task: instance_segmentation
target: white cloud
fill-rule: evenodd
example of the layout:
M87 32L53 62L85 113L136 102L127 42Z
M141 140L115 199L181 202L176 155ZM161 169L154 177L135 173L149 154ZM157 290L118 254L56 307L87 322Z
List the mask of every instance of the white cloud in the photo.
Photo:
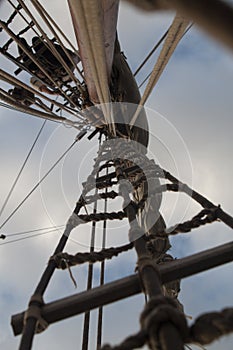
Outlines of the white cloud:
M148 104L166 117L173 125L185 143L190 154L194 171L192 179L196 189L204 194L217 204L223 202L223 207L232 213L231 187L232 159L231 155L232 143L232 78L233 72L232 57L230 53L198 31L193 29L182 41L160 80ZM10 326L10 316L25 309L30 296L59 238L59 234L55 233L0 247L1 255L0 276L2 281L0 298L1 310L2 348L7 350L16 349L20 338L13 338ZM93 143L83 142L66 157L63 166L54 171L57 177L50 176L29 202L20 211L12 222L6 228L9 233L21 230L48 226L53 222L60 225L67 219L79 195L78 180L84 181L87 172L85 164L80 168L80 162L92 147ZM41 122L34 118L1 109L1 125L0 138L2 171L1 176L1 203L5 197L14 177ZM195 317L202 312L221 309L232 304L232 279L231 275L232 263L184 280L182 284L181 298L187 313ZM120 13L119 36L122 47L128 57L129 63L134 70L171 22L172 16L163 14L141 14L132 7L124 3ZM38 147L32 160L10 202L6 214L12 210L26 191L32 187L38 179L74 139L75 132L62 127L57 130L55 126L48 126L41 140L43 144L50 140L44 149L44 158ZM143 302L143 296L138 296L107 307L104 320L105 327L104 340L118 343L126 336L138 330L138 318ZM220 224L214 224L185 236L172 238L174 256L184 256L220 244L231 239L231 231ZM36 337L33 349L38 350L48 347L59 350L76 343L78 348L82 328L80 316L51 326L46 332ZM46 294L46 301L53 300L76 292L67 272L58 271L53 278ZM134 253L126 253L108 264L107 280L115 279L133 273L136 258ZM78 241L81 245L70 242L67 247L67 251L86 250L89 239L86 228L82 227L74 231L72 238ZM46 3L55 20L66 30L67 17L61 15L65 2L56 0L56 12L52 1ZM183 155L181 144L170 139L164 130L164 142L180 166ZM74 269L74 275L81 291L85 288L86 266ZM126 241L127 235L122 228L120 233L110 231L108 241L110 245ZM231 349L232 337L228 337L205 348L212 350L219 348L226 350ZM139 76L139 81L152 69L154 58ZM188 169L181 169L182 180L188 181ZM196 205L190 208L185 218L199 210ZM175 166L165 151L161 149L169 164L175 170ZM98 277L99 267L95 267L95 282ZM172 220L180 219L180 210ZM95 334L95 326L92 325L92 339ZM150 121L155 133L157 127ZM75 40L69 29L69 34ZM157 148L152 151L157 153Z

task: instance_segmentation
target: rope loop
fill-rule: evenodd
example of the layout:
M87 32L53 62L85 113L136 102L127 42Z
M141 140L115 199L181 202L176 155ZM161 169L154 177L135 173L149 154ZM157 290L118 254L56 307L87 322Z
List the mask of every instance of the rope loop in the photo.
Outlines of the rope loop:
M159 276L159 272L158 267L156 263L151 257L150 255L146 254L145 255L141 255L138 259L137 264L137 269L139 272L139 274L142 274L144 269L149 266L153 268Z
M40 333L47 329L48 328L48 324L46 320L42 317L41 312L41 308L44 304L44 302L42 296L38 294L34 294L31 298L29 304L28 310L25 312L24 319L24 324L26 324L26 323L29 318L33 318L36 319L37 323L36 321L35 333Z
M64 253L60 252L50 257L49 261L53 261L55 263L56 267L56 268L64 270L67 269L67 266L70 262L69 255L68 253Z
M152 267L156 273L159 277L160 280L160 276L158 268L155 260L151 258L151 256L147 254L142 254L138 259L135 269L135 271L138 271L141 288L145 295L146 297L146 291L144 283L143 272L143 270L147 267Z
M162 296L158 296L150 299L150 300L146 305L141 315L140 320L142 330L145 330L150 335L152 331L155 336L156 334L157 340L158 348L160 348L159 343L160 345L159 336L159 331L163 323L171 323L175 326L178 331L184 342L188 339L188 328L187 324L186 319L183 313L179 311L178 305L174 299L168 297Z

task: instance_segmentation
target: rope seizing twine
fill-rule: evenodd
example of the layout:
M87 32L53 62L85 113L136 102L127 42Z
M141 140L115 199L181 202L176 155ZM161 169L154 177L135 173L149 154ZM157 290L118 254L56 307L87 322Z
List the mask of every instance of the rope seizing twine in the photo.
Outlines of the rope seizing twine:
M33 318L36 319L36 326L35 331L36 333L40 333L47 329L48 325L47 321L42 317L41 312L41 308L44 304L44 302L42 296L38 294L34 294L31 298L29 304L29 306L24 316L24 326L29 318Z

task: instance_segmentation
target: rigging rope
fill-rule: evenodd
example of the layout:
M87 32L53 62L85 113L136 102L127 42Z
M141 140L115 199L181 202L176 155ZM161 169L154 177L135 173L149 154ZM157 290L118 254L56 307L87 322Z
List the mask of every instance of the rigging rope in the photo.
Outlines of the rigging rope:
M143 61L140 65L136 70L134 74L134 76L136 76L147 62L149 59L160 45L166 37L168 33L169 29L163 34L163 35L160 39L155 45L153 48Z
M187 19L185 19L179 15L176 15L174 20L170 28L165 42L158 59L154 67L151 77L143 95L140 102L140 105L144 105L156 83L158 80L175 49L183 35L186 28L189 22Z
M232 316L232 311L231 314ZM163 67L163 69L164 69L164 68ZM160 72L160 74L161 74L161 73ZM156 83L156 82L155 81L155 83ZM149 85L149 84L148 83L148 85ZM144 103L145 103L145 102L144 101ZM26 238L25 237L25 239L26 239ZM220 326L220 328L221 328L221 327Z
M46 42L42 42L47 45L59 61L62 62L66 69L68 68L66 64L61 56L54 48L53 45L49 39L47 35L42 28L31 12L22 0L18 0L22 7L42 34L42 38L46 39ZM45 75L53 84L59 90L62 95L64 96L64 92L60 86L50 75L43 67L40 63L40 62L34 59L33 54L27 50L17 38L18 37L14 37L14 39L21 48L39 68ZM9 33L7 34L12 35L12 33L9 29L3 28ZM72 100L67 96L65 95L68 101L72 104ZM73 74L72 72L67 72L70 76L70 73L71 73L71 80Z
M42 5L38 2L37 1L39 8L40 6L41 11L44 12L44 13L49 20L52 24L58 31L65 40L70 46L72 49L76 54L77 55L79 55L79 53L77 49L76 49L72 43L64 33L53 19ZM79 73L83 80L84 80L84 78L83 74L78 67L76 67Z
M25 237L23 237L9 241L5 242L0 244L0 246L4 245L18 242L24 240L40 236L50 233L52 233L60 230L58 229L60 228L55 228L57 229L53 229L45 232L39 233ZM64 226L65 225L61 226L64 227Z
M31 147L22 165L18 174L15 179L9 192L4 202L0 211L0 217L1 217L4 210L9 200L16 185L25 167L32 152L43 130L45 126L46 122L46 120L45 120L42 125Z
M215 340L219 339L221 336L230 334L233 330L233 308L228 307L219 312L212 312L206 313L198 317L193 324L189 327L183 327L183 333L184 341L188 343L192 343L200 345L204 345L209 344ZM131 336L127 338L122 342L118 345L114 346L107 344L103 346L100 350L132 350L136 348L142 347L149 339L149 322L147 322L147 327L143 327L138 333ZM161 306L158 305L158 309L157 312L154 312L154 321L157 325L167 320L166 312L162 312ZM173 319L174 324L178 324L178 320ZM148 319L150 315L146 315ZM145 309L148 308L146 304ZM150 326L152 322L150 319ZM152 316L153 309L151 313Z
M66 95L60 86L51 76L41 64L35 57L35 55L24 46L20 40L7 26L3 21L0 21L0 25L7 33L17 44L21 49L30 59L49 80L52 84L55 87L60 91L61 95L65 98L72 104L73 102L70 98L70 97ZM21 6L25 7L24 5ZM17 0L20 1L22 0Z
M50 45L52 50L54 54L58 59L58 60L62 61L62 65L66 67L68 70L68 74L71 74L72 76L73 81L79 86L79 90L82 91L83 89L80 82L77 78L69 68L62 58L54 48L52 44L52 46ZM55 36L60 45L63 49L66 54L72 63L74 64L73 60L70 55L68 51L59 38L56 33L53 29L49 22L45 17L44 19L48 25L51 31ZM18 12L20 15L25 21L25 22L29 24L29 27L33 29L33 30L39 38L39 34L36 31L31 24L31 23L35 24L33 22L29 23L22 13L19 10ZM81 76L82 78L82 74L79 68L78 68L75 63L76 68ZM13 7L16 8L14 4L10 1L12 0L8 0ZM48 43L45 43L46 46L52 43L48 40ZM65 37L64 33L63 32L63 37ZM22 8L21 4L20 6L19 4L20 8ZM41 6L43 10L43 7L40 5L37 6ZM47 15L48 15L47 11L46 14ZM53 23L55 23L54 20ZM74 51L77 52L77 50ZM73 49L73 44L72 47Z
M94 0L81 0L77 2L73 0L69 0L70 7L76 8L75 15L77 19L79 26L82 28L83 40L85 43L85 47L86 55L88 59L88 63L90 67L97 92L97 93L103 112L106 123L112 127L113 134L116 135L114 124L112 120L111 113L109 106L109 102L111 101L110 96L107 72L107 66L105 52L103 30L102 31L101 6L101 2Z
M1 69L0 70L0 78L5 81L16 86L19 86L33 93L34 94L36 94L47 101L72 115L73 115L77 118L78 116L83 122L84 120L84 116L79 112L75 111L75 113L69 108L54 100L46 96L39 91L29 86L22 82L18 79L6 72ZM58 118L63 122L64 124L67 119L68 124L74 123L75 126L75 122L66 118L61 119L61 117Z
M82 343L82 350L88 350L89 339L90 321L90 315L91 317L90 311L87 311L84 316L83 334ZM91 239L90 244L90 255L94 254L95 248L96 228L96 222L95 219L92 223ZM88 290L92 288L93 280L93 265L90 261L88 267L88 271L87 290ZM96 187L94 196L95 198L93 212L94 215L97 215L98 199L97 201L98 192L99 192L97 188ZM99 142L99 147L100 149L102 138L100 133ZM96 177L98 177L99 173L100 172L97 172ZM106 213L106 211L103 212ZM106 198L105 201L107 200Z
M102 333L103 313L103 307L100 307L98 311L98 317L97 336L97 349L99 349L101 345L102 341ZM102 246L102 250L105 249L106 245L107 227L107 220L104 220L103 223L103 227ZM102 261L101 263L100 278L100 286L104 285L105 275L105 261ZM108 201L107 203L108 193L108 188L106 188L105 191L104 210L104 212L107 212L107 207ZM106 169L106 175L108 175L108 166Z
M84 316L83 334L82 343L82 350L88 350L89 337L90 321L90 311L87 311ZM93 221L92 224L91 238L90 245L90 253L91 255L94 251L95 244L96 228L96 221ZM88 268L88 273L87 286L86 290L88 290L92 288L93 278L93 264L89 263ZM93 214L94 215L96 215L97 211L97 198L94 203ZM96 196L98 194L98 190L96 188L95 193Z
M139 103L139 105L130 123L131 127L132 128L136 121L139 115L141 109L144 105L156 84L158 80L166 66L175 49L182 37L188 25L189 21L180 15L176 15L170 28L168 34L156 63L154 67L148 83L145 90L143 95Z
M28 25L34 32L37 36L39 36L38 32L35 30L34 25L33 23L28 21L26 17L22 14L20 10L22 9L22 6L19 4L16 8L16 4L15 6L14 4L11 0L7 0L20 16Z
M168 10L174 9L186 17L191 19L214 38L218 40L226 45L233 50L233 9L231 1L215 0L170 0L150 1L146 0L142 1L138 0L126 0L133 3L137 6L149 11L165 9Z
M79 87L83 92L83 87L81 86L81 82L76 78L74 74L65 61L61 55L57 51L45 32L40 26L39 28L42 34L42 38L46 39L46 43L53 54L55 56L65 69L72 81L74 81ZM64 50L70 61L73 63L72 57L68 54L68 50L66 49L57 35L56 31L53 28L41 10L41 7L36 0L31 0L31 1L41 17L47 25L55 37L56 39Z
M56 228L58 229L63 227L66 225L59 225L55 226L52 226L44 228L30 230L17 232L16 233L6 234L7 235L5 236L10 238L16 236L20 236L26 234L32 233L40 231L50 230Z
M7 109L15 111L18 111L18 109L10 105L4 103L0 101L0 106L1 106Z
M59 158L53 165L44 175L31 190L25 197L12 212L7 218L0 226L0 231L5 225L13 216L24 203L46 178L59 163L73 147L77 142L78 140L77 138L68 148Z
M52 260L54 260L58 269L66 269L66 268L74 266L83 264L87 262L91 265L92 265L97 262L102 262L102 263L107 259L112 259L115 255L115 257L122 253L127 251L133 248L133 242L117 247L114 247L102 249L101 251L96 252L96 251L80 253L73 255L66 253L60 253L56 255L51 257Z
M65 269L65 268L81 264L88 262L92 264L96 262L103 262L107 259L110 259L114 256L133 248L133 242L119 247L113 248L102 248L102 250L98 252L93 251L89 253L78 253L74 255L69 254L65 253L60 253L52 257L51 259L55 260L57 268ZM144 237L148 244L148 249L151 250L149 247L151 242L158 238L164 238L169 235L175 235L179 233L186 233L201 226L211 223L217 220L217 213L218 207L213 209L204 209L191 219L183 223L180 223L164 230L163 232L158 232L155 234L152 233Z
M74 63L74 62L71 56L66 48L63 44L58 35L52 26L49 22L49 20L45 17L48 17L48 13L47 13L42 5L36 0L32 0L32 2L34 6L49 28L60 45L61 46L71 62ZM62 60L63 65L71 76L73 81L76 82L77 85L82 92L84 91L80 81L77 78L70 69L67 65L62 58L54 48L52 44L51 48L56 55L58 54ZM79 72L81 76L83 75L75 63L75 66ZM67 38L66 37L63 32L59 30L60 33L63 33L63 37ZM53 22L52 20L53 25L55 24L54 20ZM77 55L78 54L76 49L75 51ZM51 22L51 18L49 15L50 20ZM48 43L49 45L49 40Z
M217 208L207 200L191 190L187 186L182 184L176 179L166 171L158 172L159 168L155 166L155 171L159 174L163 175L164 178L168 179L174 183L168 189L174 190L178 190L183 191L189 194L201 204L210 209L204 210L193 218L193 222L191 226L196 227L200 224L207 223L211 220L219 216L218 212L219 208ZM126 156L130 153L135 153L129 148L127 151L127 142L125 142L123 147L117 150L115 149L111 150L107 143L103 144L100 148L91 174L87 180L96 182L96 177L100 175L98 174L101 162L106 161L106 155L108 155L108 149L112 154L115 164L115 176L117 175L119 181L124 179L127 175L118 158L118 155L122 153ZM85 205L85 196L88 192L88 181L83 185L84 189L75 209L67 224L65 235L64 239L67 239L72 229L82 223L82 220L85 220L91 218L94 220L101 217L98 213L94 214L86 215L79 215L79 209ZM133 218L136 218L136 208L130 200L129 193L131 191L124 180L120 184L119 192L126 202L129 203L124 209L129 219L131 228L129 233L131 239L135 238L134 234L143 234L143 233L138 226L133 224ZM138 264L141 275L144 269L148 266L153 267L156 273L157 273L155 261L153 263L148 250L148 254L144 255L140 253L139 256ZM178 310L173 311L170 309L168 313L168 319L166 315L166 321L170 321L170 315L173 322L172 322L176 327L178 324L178 329L181 330L180 323L182 313L177 313ZM95 252L96 255L90 256L90 254L77 254L76 258L83 263L82 259L84 258L89 261L93 259L94 256L95 261L101 258L99 254ZM51 271L49 276L44 283L44 278L41 279L40 286L37 290L44 292L52 273ZM62 251L59 245L59 249L57 248L53 257L49 262L50 270L54 268L55 264L55 259L58 253ZM142 237L138 240L143 244L141 252L147 252L146 248L148 241ZM146 341L147 333L148 329L143 326L141 331L147 331L143 333L144 341ZM31 335L25 331L23 336L25 340ZM147 284L142 280L144 286L149 292L149 284ZM137 158L139 158L141 165L143 156L139 154ZM105 251L111 255L113 255L110 248ZM68 261L64 261L65 267L69 265ZM151 160L147 159L148 165L151 164ZM73 257L68 256L68 260L72 260ZM140 342L142 339L142 334L140 331ZM148 321L144 320L143 324L146 325ZM21 350L25 349L22 342ZM160 326L160 320L155 324ZM36 321L38 318L37 316L33 316ZM133 244L138 244L139 242L134 241ZM183 228L186 233L187 227ZM120 152L123 148L125 152ZM134 339L138 341L138 337ZM183 334L181 331L182 337L183 339ZM149 280L152 281L153 277ZM104 169L103 165L101 169ZM154 276L158 276L155 273ZM30 320L26 321L30 323ZM177 316L179 316L177 321ZM104 219L104 216L101 218ZM209 214L211 215L209 218ZM65 256L61 254L61 256Z
M139 86L139 90L149 78L151 75L153 71L151 71L140 84ZM183 35L181 39L182 39L191 28L193 25L193 23L190 24L190 25L186 30Z
M4 90L0 89L0 100L1 100L7 103L12 106L17 110L24 113L39 117L40 118L52 121L54 122L67 123L68 120L66 118L62 117L58 117L54 114L49 114L29 107L13 101L11 97L10 96L6 96L6 92L4 95L1 91L3 91ZM71 124L75 124L75 123L71 121Z
M21 8L22 8L21 5L16 6L18 7L14 6L15 10L8 19L6 23L7 25L11 24L13 20L18 13ZM2 32L2 28L0 28L0 32Z

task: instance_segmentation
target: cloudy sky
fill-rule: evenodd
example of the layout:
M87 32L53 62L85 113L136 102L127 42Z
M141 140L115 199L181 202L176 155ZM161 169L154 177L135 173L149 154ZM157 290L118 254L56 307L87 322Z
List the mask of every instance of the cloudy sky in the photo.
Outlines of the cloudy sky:
M159 164L179 177L216 204L221 204L223 209L232 214L231 175L233 171L232 156L233 64L231 52L208 36L194 25L180 43L147 103L150 134L149 156L154 157ZM84 140L76 145L63 161L3 228L1 232L7 235L55 225L63 225L72 211L81 189L80 185L84 178L97 149L97 140L88 141ZM1 259L0 272L1 281L0 294L0 340L1 348L8 350L17 349L19 337L14 338L10 325L10 316L24 310L62 231L55 232L11 243L11 240L26 237L27 235L9 237L0 242ZM0 157L1 161L0 202L1 207L34 139L43 121L39 119L0 107ZM120 7L118 29L120 43L133 72L172 22L173 13L143 13L124 3ZM184 305L185 313L195 318L202 313L231 306L233 301L232 264L226 265L182 280L180 299ZM12 196L0 219L4 221L19 203L67 147L73 142L77 131L52 123L48 121ZM114 304L105 308L103 342L117 343L139 328L138 319L144 300L141 295ZM182 236L173 237L171 253L179 258L232 240L232 232L223 223L216 223ZM76 317L50 326L46 332L35 337L33 349L38 350L47 348L61 350L68 346L80 348L82 329L82 317ZM200 208L183 197L170 194L163 198L162 211L168 226L177 222L186 220L197 213ZM54 276L45 295L45 302L77 293L67 272L57 271ZM110 281L133 273L136 259L134 252L123 255L107 264L106 280ZM63 0L49 1L48 9L62 29L74 40L69 17ZM90 225L73 233L66 250L70 252L86 251L88 247ZM124 243L127 238L127 226L124 222L118 225L118 231L110 226L107 245ZM233 335L205 347L211 350L223 349L228 350L232 349ZM74 274L78 284L78 291L85 289L87 266L74 269ZM136 78L139 84L151 70L156 60L156 53ZM93 349L96 330L96 310L92 314L91 343ZM6 1L1 3L1 19L5 21L10 14ZM15 68L0 57L1 67L12 73ZM93 284L98 284L100 266L96 265ZM97 247L101 241L100 226L97 235ZM29 76L22 74L21 79L28 83ZM5 39L0 36L1 44Z

